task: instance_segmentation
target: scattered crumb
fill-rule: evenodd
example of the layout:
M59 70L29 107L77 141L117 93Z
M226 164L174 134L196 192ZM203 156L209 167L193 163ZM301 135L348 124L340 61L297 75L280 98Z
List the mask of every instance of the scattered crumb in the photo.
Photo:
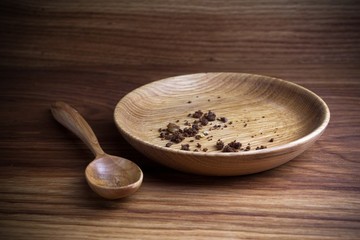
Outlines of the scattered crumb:
M224 142L219 139L216 144L217 151L218 150L222 150L224 146Z
M182 144L181 146L181 150L189 151L190 149L189 148L189 144Z
M200 118L203 114L204 113L200 110L196 111L192 116L194 118Z
M260 147L256 147L256 150L266 149L268 147L266 146L261 145Z
M222 118L218 118L217 120L222 121L224 123L225 123L229 120L225 117L220 117Z
M208 121L204 116L200 118L200 121L203 126L206 126L208 123Z
M236 141L235 139L234 141L233 141L228 144L223 148L223 152L238 152L238 151L242 145L241 143Z

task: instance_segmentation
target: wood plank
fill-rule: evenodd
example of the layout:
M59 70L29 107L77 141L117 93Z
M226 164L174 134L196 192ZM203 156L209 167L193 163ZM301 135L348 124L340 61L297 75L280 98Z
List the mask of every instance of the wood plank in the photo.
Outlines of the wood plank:
M360 138L360 23L358 1L285 1L281 0L235 1L138 1L30 1L21 0L0 2L0 26L2 30L0 40L0 180L0 239L239 239L360 239L360 151L357 146ZM306 87L324 99L330 108L331 116L330 124L320 139L308 150L290 162L272 170L253 175L233 177L207 177L181 173L156 164L132 148L119 134L113 120L113 113L116 103L129 92L140 86L162 78L198 72L240 72L261 74L288 80ZM55 121L49 110L50 104L58 100L66 101L75 107L90 122L105 152L134 160L144 171L144 183L137 193L125 199L114 201L103 200L90 190L84 178L85 166L94 158L84 144Z

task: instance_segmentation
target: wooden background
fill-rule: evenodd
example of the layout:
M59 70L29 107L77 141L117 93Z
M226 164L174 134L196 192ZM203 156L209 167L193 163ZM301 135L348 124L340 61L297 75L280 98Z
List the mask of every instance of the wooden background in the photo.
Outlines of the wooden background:
M0 239L258 239L360 239L360 5L358 1L339 0L299 1L264 0L260 1L205 1L201 0L181 1L109 1L82 0L64 1L19 1L0 1L0 231ZM310 89L325 100L331 110L331 121L325 133L313 147L289 163L275 169L258 174L236 177L205 177L181 173L158 165L135 151L119 134L113 121L113 111L116 104L126 93L142 85L158 79L183 74L213 71L225 71L255 73L286 79ZM103 200L89 189L84 179L84 169L93 156L83 143L57 123L50 114L49 105L56 100L66 101L79 110L92 126L106 152L133 160L144 170L144 184L137 193L125 199L113 201Z

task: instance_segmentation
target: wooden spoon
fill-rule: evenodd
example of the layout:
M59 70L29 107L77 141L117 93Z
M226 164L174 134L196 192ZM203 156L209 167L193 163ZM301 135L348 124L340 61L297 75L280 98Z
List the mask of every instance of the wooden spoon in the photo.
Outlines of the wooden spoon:
M101 196L108 199L118 199L129 195L133 193L141 186L143 178L143 174L140 168L136 164L129 160L119 157L106 154L99 145L97 138L91 128L81 115L73 108L64 102L57 102L51 105L51 110L55 119L75 134L88 146L95 156L95 158L86 168L85 173L86 179L91 189Z

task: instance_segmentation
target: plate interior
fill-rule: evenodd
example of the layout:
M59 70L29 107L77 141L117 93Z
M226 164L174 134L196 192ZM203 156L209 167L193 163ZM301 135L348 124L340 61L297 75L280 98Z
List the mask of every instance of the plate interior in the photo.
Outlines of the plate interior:
M204 113L210 110L216 114L217 118L226 117L228 122L216 120L202 127L199 133L206 135L199 139L192 137L185 138L181 143L172 145L168 148L178 151L182 144L190 144L190 151L197 149L202 151L206 148L208 152L221 152L216 147L216 143L219 138L226 144L235 140L242 143L243 147L251 146L251 151L264 145L268 149L286 144L303 137L310 133L322 123L324 116L322 106L310 91L291 83L273 78L254 75L234 73L207 73L203 74L188 75L170 78L154 82L139 88L125 96L119 103L115 111L115 120L122 131L140 140L159 147L164 147L170 141L159 138L159 129L166 129L168 123L176 123L181 129L188 127L187 123L191 124L198 119L189 116L199 109ZM196 147L199 142L202 148Z

